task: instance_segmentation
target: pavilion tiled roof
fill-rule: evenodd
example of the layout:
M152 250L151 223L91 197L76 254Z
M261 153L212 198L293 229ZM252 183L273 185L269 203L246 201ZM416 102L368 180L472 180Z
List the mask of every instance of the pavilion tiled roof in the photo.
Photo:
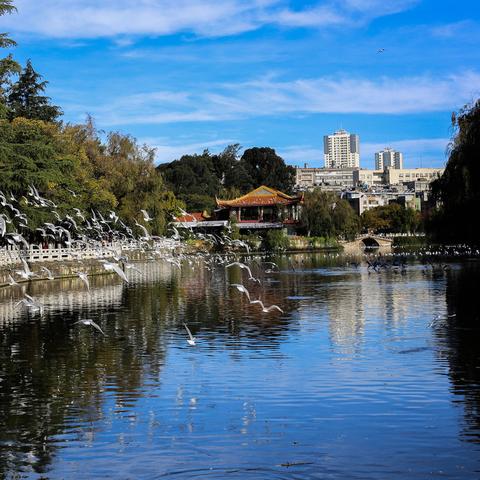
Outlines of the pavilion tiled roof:
M175 221L178 222L184 223L191 222L198 222L207 220L207 217L205 217L204 212L193 212L176 218Z
M289 205L299 203L303 201L303 194L299 196L290 196L282 192L263 185L240 197L230 200L224 200L216 199L217 205L219 207L239 207L258 206Z

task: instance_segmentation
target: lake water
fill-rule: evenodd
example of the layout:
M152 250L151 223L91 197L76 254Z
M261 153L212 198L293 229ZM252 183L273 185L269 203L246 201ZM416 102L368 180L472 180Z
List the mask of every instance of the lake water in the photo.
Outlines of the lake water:
M272 266L249 261L254 276L261 276L261 285L247 279L247 273L237 268L226 269L219 260L206 266L201 259L183 260L181 269L169 262L137 264L142 273L129 270L130 284L125 286L118 276L92 277L90 293L78 279L33 283L26 287L0 289L0 478L77 479L107 478L124 479L190 478L235 479L480 479L480 290L480 262L463 260L432 268L413 261L401 267L369 272L364 262L359 267L334 255L298 255L276 259L280 271L264 272ZM44 316L13 306L25 291L45 304ZM258 305L253 305L230 283L244 283L253 298L261 298L267 306L275 303L285 311L264 313ZM75 322L88 317L98 323L107 335ZM196 337L197 346L188 346L184 321Z

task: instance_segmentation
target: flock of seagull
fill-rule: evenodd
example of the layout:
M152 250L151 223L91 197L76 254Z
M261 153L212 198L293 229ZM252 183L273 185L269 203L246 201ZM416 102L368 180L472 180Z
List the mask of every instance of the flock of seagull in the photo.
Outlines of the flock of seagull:
M180 208L178 209L183 218L192 217L192 222L179 223L174 214L169 225L170 237L160 237L151 235L146 227L153 219L147 210L140 210L134 228L129 227L113 209L105 215L93 210L88 213L77 208L68 213L62 212L55 203L41 196L36 187L31 185L25 195L17 199L14 195L0 191L0 242L11 246L8 251L11 255L11 249L16 250L21 268L10 271L7 277L9 286L14 287L19 285L19 281L30 281L34 279L52 280L56 278L48 267L41 266L38 273L32 271L25 257L30 248L30 244L27 238L33 238L27 214L22 211L24 205L52 213L55 218L55 223L47 222L35 229L35 236L46 243L55 243L65 245L81 257L81 249L88 248L98 252L97 259L106 271L114 273L120 277L124 283L130 283L125 271L134 270L141 273L121 251L121 245L134 244L137 249L145 253L147 259L155 260L160 258L179 268L186 257L182 252L183 238L174 223L183 227L190 235L224 251L243 249L249 254L248 243L230 237L227 233L216 234L195 232L190 223L196 223L195 218ZM391 258L387 255L366 260L368 272L392 271L398 273L406 273L406 254L395 254ZM238 261L236 257L223 256L221 260L212 255L202 255L206 270L212 270L214 261L222 263L226 269L237 268L247 273L247 283L260 284L261 280L253 275L250 266ZM266 306L260 298L253 299L251 293L244 284L234 283L229 285L246 297L250 305L258 305L263 313L277 312L284 313L278 305ZM433 273L445 273L450 267L444 263L436 264L428 258L440 256L443 252L426 249L421 255L424 265L424 274L429 267ZM43 314L44 305L27 293L16 305ZM86 290L90 291L89 273L80 267L73 272L83 283ZM105 336L103 329L91 319L83 319L74 323L92 327ZM264 261L265 273L271 273L279 269L275 263ZM452 247L448 253L452 256L464 255L466 250L459 247ZM192 346L196 345L196 340L186 324L184 324L188 337L187 343ZM107 242L120 245L120 250L107 245ZM66 188L69 194L76 198L76 192ZM358 268L360 263L352 260L351 265ZM467 254L480 254L479 251L472 252L467 250ZM78 258L79 265L83 265L82 261ZM107 251L108 260L104 258Z
M55 218L55 223L47 222L35 229L35 237L46 243L54 243L64 245L70 248L72 252L78 251L78 264L82 265L81 250L87 248L98 251L98 260L105 270L117 274L125 283L129 283L125 270L131 269L141 273L129 260L127 256L120 253L117 249L109 247L106 243L133 243L151 259L160 258L180 268L184 256L181 252L182 236L173 223L177 218L174 214L169 225L170 237L160 237L151 235L146 226L153 220L148 211L142 209L139 213L139 220L135 219L135 229L138 234L122 220L114 210L105 215L93 210L89 213L73 207L72 212L63 213L54 202L43 197L35 186L31 185L25 195L18 198L0 191L0 242L11 246L9 251L10 256L12 248L17 254L15 260L20 262L20 268L10 270L7 276L9 286L13 287L18 286L20 281L43 280L54 280L55 276L49 268L41 266L38 272L32 271L26 257L31 245L27 239L32 238L32 231L27 214L22 211L24 205L52 213ZM191 235L216 247L244 248L249 254L248 243L230 237L225 233L220 234L195 232L191 226L182 225L188 229ZM260 298L252 299L249 290L242 284L234 283L230 285L246 296L251 305L259 305L263 314L275 311L284 312L278 305L266 306ZM43 314L45 307L40 301L25 293L23 297L14 307L23 307L32 312ZM247 281L260 284L261 280L254 277L249 266L238 261L234 261L225 265L225 269L238 268L248 273ZM73 272L83 283L86 290L90 291L89 273L83 269L78 268ZM105 336L101 327L91 319L82 319L74 323L94 328ZM184 324L188 335L187 343L192 346L196 345L196 340L186 324ZM274 268L279 268L272 262L266 262L270 266L265 272L272 272ZM179 207L180 214L188 219L188 213ZM74 198L78 195L72 190L65 188ZM206 269L212 269L208 262L205 257ZM104 259L106 249L111 259ZM227 262L231 258L225 257L222 262Z

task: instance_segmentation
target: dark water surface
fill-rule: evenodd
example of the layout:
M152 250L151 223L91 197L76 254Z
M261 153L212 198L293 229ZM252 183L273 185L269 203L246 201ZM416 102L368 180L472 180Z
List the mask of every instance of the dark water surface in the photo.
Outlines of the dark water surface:
M92 278L90 294L78 279L40 283L0 290L0 478L92 479L223 478L242 479L374 479L480 479L480 337L479 332L480 264L475 261L450 262L450 269L431 269L410 261L405 268L368 273L366 266L347 265L341 258L298 255L278 260L281 272L262 273L266 268L252 264L253 274L262 276L261 286L247 280L245 272L218 264L208 268L199 260L183 261L181 269L169 263L138 264L142 274L129 270L131 284L123 285L117 276ZM262 313L258 305L252 305L229 283L244 283L254 298L279 305L285 312ZM25 290L46 305L43 316L13 306ZM107 335L74 322L83 318L95 319ZM183 322L187 323L198 341L195 347L188 346Z

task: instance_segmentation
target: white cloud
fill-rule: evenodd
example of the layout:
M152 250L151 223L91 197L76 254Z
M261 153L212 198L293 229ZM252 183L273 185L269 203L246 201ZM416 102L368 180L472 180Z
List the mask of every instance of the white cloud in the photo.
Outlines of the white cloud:
M414 4L415 0L391 0L387 2L375 0L329 0L319 1L302 10L292 9L288 0L103 0L16 0L19 14L5 17L1 20L9 31L55 38L87 38L146 35L158 36L184 32L210 37L232 35L257 29L269 23L287 27L322 27L348 24L353 25L369 21L377 17L406 9Z
M287 164L300 166L304 166L305 163L312 167L323 167L324 165L323 157L324 153L322 149L317 148L306 145L294 145L278 149L277 153L284 159Z
M92 112L101 124L110 126L130 124L150 124L223 121L268 116L283 116L291 114L319 114L323 113L358 114L392 114L396 115L455 110L479 95L480 73L471 71L439 77L424 76L397 78L384 77L377 80L361 78L323 78L280 81L270 78L240 83L197 85L190 91L168 91L148 92L129 96L109 102L102 106L87 107L83 110Z
M448 39L451 38L457 37L461 35L471 35L473 31L478 31L478 26L473 22L469 20L462 21L436 26L431 29L431 32L434 36Z

